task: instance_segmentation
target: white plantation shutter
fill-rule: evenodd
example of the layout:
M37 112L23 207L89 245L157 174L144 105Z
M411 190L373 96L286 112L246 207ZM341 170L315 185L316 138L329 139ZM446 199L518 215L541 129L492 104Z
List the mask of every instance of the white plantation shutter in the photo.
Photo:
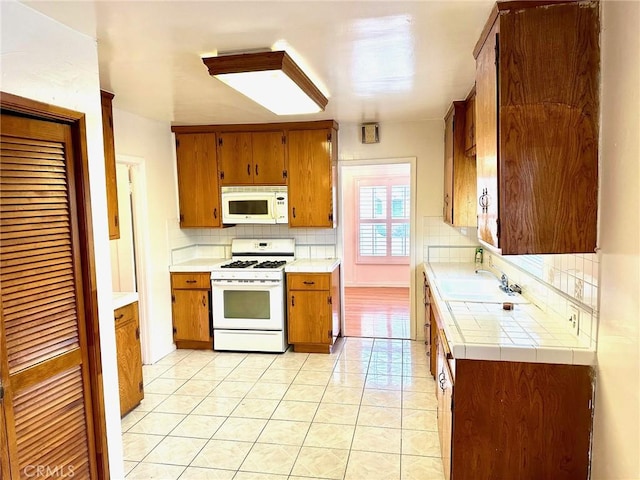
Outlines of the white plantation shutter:
M388 177L383 178L369 178L357 180L358 232L358 263L407 263L409 252L409 219L410 191L407 177Z

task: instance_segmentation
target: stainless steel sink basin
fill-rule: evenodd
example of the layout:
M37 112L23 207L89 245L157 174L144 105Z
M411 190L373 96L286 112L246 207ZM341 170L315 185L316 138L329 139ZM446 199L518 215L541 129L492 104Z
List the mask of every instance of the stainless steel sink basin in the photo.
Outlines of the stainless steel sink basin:
M525 304L530 302L521 295L517 294L509 295L499 289L498 282L491 280L482 280L454 279L445 279L437 281L437 289L441 297L445 301L455 301L485 303L497 303L510 302L516 304Z

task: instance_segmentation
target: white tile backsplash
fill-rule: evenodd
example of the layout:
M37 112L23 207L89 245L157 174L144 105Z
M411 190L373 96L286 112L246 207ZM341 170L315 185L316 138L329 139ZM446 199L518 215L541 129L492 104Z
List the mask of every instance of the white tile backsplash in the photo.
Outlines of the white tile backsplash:
M506 273L510 282L519 284L523 289L524 295L546 312L557 318L558 324L572 335L577 334L569 328L570 305L576 305L580 310L580 323L579 338L584 344L595 348L598 313L598 288L599 254L576 254L544 255L528 257L520 256L503 256L491 252L485 247L483 268ZM474 228L456 228L444 223L441 216L423 217L423 229L425 237L423 243L425 261L457 263L474 261L475 247L480 246ZM554 352L545 353L549 358L553 358Z

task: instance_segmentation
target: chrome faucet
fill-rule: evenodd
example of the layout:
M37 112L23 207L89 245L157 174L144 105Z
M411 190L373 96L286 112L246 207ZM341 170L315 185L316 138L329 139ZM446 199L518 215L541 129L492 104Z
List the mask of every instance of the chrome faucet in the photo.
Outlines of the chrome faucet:
M500 281L499 289L508 294L509 295L513 295L514 291L509 285L508 276L502 272L499 278L493 271L484 269L476 269L475 272L477 274L484 273L488 273L494 276L498 280Z

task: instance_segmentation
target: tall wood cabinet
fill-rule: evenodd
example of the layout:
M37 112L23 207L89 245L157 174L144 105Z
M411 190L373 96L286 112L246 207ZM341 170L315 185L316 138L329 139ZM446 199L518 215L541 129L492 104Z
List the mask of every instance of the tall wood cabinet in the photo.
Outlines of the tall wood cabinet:
M139 321L138 308L138 301L114 310L119 388L120 398L120 408L121 416L125 415L139 404L144 397L144 393Z
M221 227L220 193L219 189L216 153L216 136L212 133L187 133L185 134L176 134L176 140L178 191L180 209L179 218L181 228L210 227Z
M500 249L504 254L592 253L596 246L598 171L599 105L599 2L577 2L539 6L541 2L499 2L494 10L474 51L476 59L476 130L478 210L478 236L485 243Z
M110 239L120 239L118 199L117 186L115 149L112 106L113 94L109 92L100 90L101 98L102 120L105 171L108 221L109 235Z
M334 204L336 171L337 165L337 130L330 128L313 130L295 130L289 131L288 139L289 145L289 223L290 227L322 227L331 228L335 226Z
M466 143L472 141L468 138L467 119L467 104L463 101L457 101L452 104L445 118L445 149L443 218L446 223L455 226L476 226L476 170L475 157L467 155Z
M285 162L285 136L283 131L266 131L264 132L234 132L222 133L218 135L218 155L220 175L220 181L222 185L286 185L287 173Z
M326 353L331 352L340 334L340 300L339 267L337 267L330 273L287 273L287 302L288 342L293 345L296 352Z
M213 345L211 301L211 292L210 273L192 272L194 273L171 273L173 336L177 348L205 349L212 349Z

